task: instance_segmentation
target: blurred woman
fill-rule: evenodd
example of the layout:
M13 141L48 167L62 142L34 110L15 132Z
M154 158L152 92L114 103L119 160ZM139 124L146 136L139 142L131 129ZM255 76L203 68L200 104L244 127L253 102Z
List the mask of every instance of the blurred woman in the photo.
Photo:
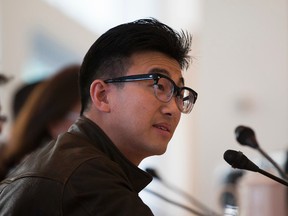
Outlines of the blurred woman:
M6 117L1 114L1 110L2 108L0 103L0 134L2 131L2 127L3 123L7 122L6 121ZM2 85L8 82L9 78L7 78L4 74L0 74L0 85Z
M10 169L20 162L22 158L38 147L46 144L60 134L68 129L78 116L80 111L80 98L78 84L78 73L80 69L80 65L70 65L57 72L54 76L38 85L31 94L16 118L11 131L11 137L1 153L0 164L0 180L2 180Z

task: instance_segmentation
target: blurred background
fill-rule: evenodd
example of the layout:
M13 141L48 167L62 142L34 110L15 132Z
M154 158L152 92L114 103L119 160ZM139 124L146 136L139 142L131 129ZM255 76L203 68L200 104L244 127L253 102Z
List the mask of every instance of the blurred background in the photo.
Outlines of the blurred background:
M115 25L141 18L153 17L167 24L176 30L185 29L193 34L193 45L192 49L193 63L188 71L184 72L186 84L198 92L199 98L191 114L184 115L165 155L146 159L140 166L144 168L149 167L155 168L165 180L179 187L213 209L221 211L219 196L223 179L231 169L223 159L223 154L228 148L243 151L250 159L262 157L255 150L239 145L235 140L234 130L239 125L246 125L253 128L263 149L275 156L279 163L283 163L282 152L286 152L288 145L288 8L288 0L136 0L22 0L0 0L0 71L13 79L0 89L0 99L4 114L11 118L11 105L14 92L21 84L35 82L49 77L58 69L70 63L80 63L86 52L99 35ZM145 200L159 206L166 209L174 209L170 204L165 204L151 196L143 195ZM10 123L9 120L0 139L4 139L9 135ZM189 215L187 211L170 215Z

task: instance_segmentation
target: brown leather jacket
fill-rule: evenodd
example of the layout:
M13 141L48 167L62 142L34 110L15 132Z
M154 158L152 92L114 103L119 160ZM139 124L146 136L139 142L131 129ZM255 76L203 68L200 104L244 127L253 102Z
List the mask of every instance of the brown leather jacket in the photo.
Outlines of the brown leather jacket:
M153 215L150 209L143 203L137 194L152 181L151 176L134 165L123 156L111 141L97 125L85 117L81 117L71 127L69 131L59 136L57 140L50 143L29 155L17 168L10 173L7 179L1 182L0 187L0 216L13 215L62 216L66 215L77 216L93 215L102 216L148 216Z

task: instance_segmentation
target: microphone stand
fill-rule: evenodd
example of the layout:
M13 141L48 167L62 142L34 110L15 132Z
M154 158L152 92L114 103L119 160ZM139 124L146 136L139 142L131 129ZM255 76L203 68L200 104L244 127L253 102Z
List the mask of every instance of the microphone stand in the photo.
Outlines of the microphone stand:
M184 205L172 200L167 198L156 192L146 188L144 190L154 195L171 204L175 205L192 213L195 215L202 216L210 216L208 215L203 214L198 211Z
M155 178L161 182L164 186L173 191L179 194L187 199L193 204L197 207L207 212L208 216L219 216L221 215L213 211L196 199L184 191L171 184L170 184L162 179L157 173L155 169L150 168L146 168L146 171L154 177L152 178Z
M259 168L258 172L276 181L279 183L280 183L288 187L288 182L271 174Z
M263 150L262 151L262 147L261 149L259 145L257 149L268 161L270 161L271 164L276 168L278 172L281 176L283 178L286 180L288 180L288 178L286 174L284 172L274 160Z
M164 186L165 186L173 191L174 191L183 196L184 197L185 197L193 204L199 208L204 210L210 214L208 215L214 216L212 215L218 216L220 215L216 213L211 210L199 201L184 191L170 184L165 181L161 180Z

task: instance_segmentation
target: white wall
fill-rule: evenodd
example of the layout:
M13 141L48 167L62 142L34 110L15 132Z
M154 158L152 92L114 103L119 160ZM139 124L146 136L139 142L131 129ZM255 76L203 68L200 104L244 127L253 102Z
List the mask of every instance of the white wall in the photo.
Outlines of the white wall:
M199 73L199 100L197 106L197 136L198 140L195 146L197 153L195 192L202 200L215 205L215 177L220 176L218 166L226 166L226 162L222 158L223 153L228 149L242 150L249 158L260 157L258 153L247 147L240 146L235 142L234 129L241 124L253 127L260 144L268 153L286 149L288 145L288 82L287 60L288 20L288 6L286 0L246 0L242 1L212 0L205 1L201 49L202 53L200 60L201 69Z

